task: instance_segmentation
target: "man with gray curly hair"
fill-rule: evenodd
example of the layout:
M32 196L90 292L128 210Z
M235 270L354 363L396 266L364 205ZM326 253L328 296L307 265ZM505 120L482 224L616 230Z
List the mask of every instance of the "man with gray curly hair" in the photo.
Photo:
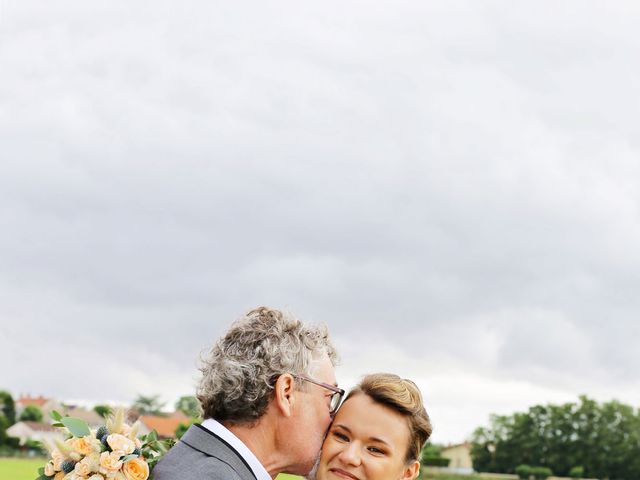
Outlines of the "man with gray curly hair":
M301 475L307 475L317 460L325 434L344 394L344 390L337 387L334 369L337 357L325 326L308 326L290 314L261 306L251 311L235 323L215 345L201 367L202 376L197 393L206 418L201 425L194 424L153 470L155 480L201 480L270 480L283 472Z

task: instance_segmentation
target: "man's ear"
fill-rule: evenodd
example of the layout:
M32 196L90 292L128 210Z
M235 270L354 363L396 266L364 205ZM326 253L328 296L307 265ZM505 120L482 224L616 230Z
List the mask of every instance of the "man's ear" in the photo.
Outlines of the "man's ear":
M278 377L274 386L274 404L280 413L286 417L290 417L293 413L295 402L295 380L291 374L283 374Z
M418 461L414 461L405 467L403 473L402 480L411 480L415 479L418 475L420 471L420 464Z

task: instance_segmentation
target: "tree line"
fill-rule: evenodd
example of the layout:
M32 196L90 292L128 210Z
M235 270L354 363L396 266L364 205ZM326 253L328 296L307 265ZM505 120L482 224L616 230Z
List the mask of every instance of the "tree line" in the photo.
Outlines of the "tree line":
M474 469L479 472L520 473L529 468L546 468L558 476L576 476L591 478L630 480L640 478L640 410L614 400L601 403L582 395L577 402L554 405L535 405L526 412L491 416L489 426L477 428L472 436L472 454Z

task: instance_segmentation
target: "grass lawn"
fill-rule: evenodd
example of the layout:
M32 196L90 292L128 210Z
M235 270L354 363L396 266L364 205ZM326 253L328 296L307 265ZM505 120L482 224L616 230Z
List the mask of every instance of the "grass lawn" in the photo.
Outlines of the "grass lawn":
M423 472L419 479L424 480L501 480L497 478L486 477L482 477L476 474L464 475L460 475L444 473L431 473Z
M431 474L427 474L424 472L417 480L492 480L492 479L485 477L481 477L478 475L460 475L441 473ZM276 480L304 480L303 477L293 476L295 475L280 474ZM496 480L500 479L493 479Z
M0 480L33 480L37 478L37 469L41 467L46 463L45 459L26 459L0 458ZM302 480L301 477L297 477L292 475L280 474L277 480Z
M33 480L38 477L37 470L45 464L45 459L28 459L6 458L0 458L0 479L5 480Z
M34 480L37 476L37 469L45 464L45 459L26 459L0 458L0 480ZM425 475L424 472L421 478L427 480L488 480L475 475L467 476L449 475L445 474L435 475ZM293 475L281 474L277 477L277 480L303 480L302 477L298 477Z

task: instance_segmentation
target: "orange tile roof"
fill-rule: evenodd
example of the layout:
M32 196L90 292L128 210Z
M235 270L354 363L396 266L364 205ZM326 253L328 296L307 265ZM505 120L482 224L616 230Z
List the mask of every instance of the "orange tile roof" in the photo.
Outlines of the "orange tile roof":
M155 429L160 437L171 438L175 437L175 431L180 424L189 422L189 418L184 415L174 415L167 417L144 415L139 417L139 421L145 425L150 431Z
M25 396L21 396L15 403L19 405L24 406L34 405L40 407L44 406L50 399L46 398L42 396L37 397Z

